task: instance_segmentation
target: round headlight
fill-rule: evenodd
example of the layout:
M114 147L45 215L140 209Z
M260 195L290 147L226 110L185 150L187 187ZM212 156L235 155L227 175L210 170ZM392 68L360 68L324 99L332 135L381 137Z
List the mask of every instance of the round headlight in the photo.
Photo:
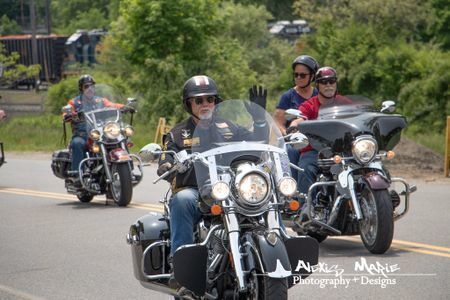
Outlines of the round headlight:
M117 138L120 134L121 133L119 124L115 122L112 122L108 123L104 126L103 131L107 138L112 139L113 139Z
M134 135L134 128L131 126L127 126L127 128L126 126L124 130L125 134L125 135L129 137Z
M99 131L100 130L94 129L93 128L90 132L90 135L91 139L95 140L99 140L100 139L100 135L101 135Z
M228 198L230 193L230 188L228 184L222 181L218 181L220 182L216 182L212 187L211 196L212 196L214 200L222 201Z
M291 177L283 177L279 182L278 184L278 188L281 193L285 196L290 196L294 195L297 189L297 184L295 180Z
M251 205L257 205L266 198L269 189L268 184L265 178L258 174L250 173L242 178L242 179L239 183L238 188L238 192L244 201Z
M366 137L358 139L357 140L353 142L352 151L353 155L357 161L363 164L369 163L375 156L377 152L377 143L373 138L369 137Z

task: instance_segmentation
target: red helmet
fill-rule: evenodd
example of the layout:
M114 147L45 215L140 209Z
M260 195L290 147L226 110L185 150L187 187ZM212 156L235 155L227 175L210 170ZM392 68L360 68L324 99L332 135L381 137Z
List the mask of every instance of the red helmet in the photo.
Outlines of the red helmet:
M337 73L335 69L331 67L326 66L319 69L316 74L316 82L319 82L319 84L321 80L331 78L335 78L337 81Z

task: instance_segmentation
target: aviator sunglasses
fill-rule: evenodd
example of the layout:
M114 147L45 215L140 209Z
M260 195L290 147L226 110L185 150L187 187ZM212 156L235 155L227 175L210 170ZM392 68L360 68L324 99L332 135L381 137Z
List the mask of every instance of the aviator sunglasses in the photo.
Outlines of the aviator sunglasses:
M216 98L213 96L209 96L205 97L197 97L191 98L191 103L194 102L195 102L196 105L201 105L205 99L206 101L206 102L210 104L215 102Z
M299 78L303 79L310 75L310 73L300 73L294 72L293 75L295 78Z

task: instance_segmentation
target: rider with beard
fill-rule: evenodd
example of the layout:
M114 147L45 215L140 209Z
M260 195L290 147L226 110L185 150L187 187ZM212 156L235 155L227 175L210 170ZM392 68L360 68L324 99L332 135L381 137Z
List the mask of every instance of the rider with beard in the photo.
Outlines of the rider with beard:
M244 139L252 140L268 136L268 128L265 118L265 111L261 109L253 109L250 105L246 107L254 122L254 131L252 132L229 121L218 117L214 115L215 107L221 101L215 81L209 77L202 75L193 77L186 81L183 88L183 107L191 116L184 121L174 126L172 130L163 137L163 151L172 150L178 153L184 149L190 154L192 145L201 150L203 144L207 147L216 142L227 142ZM179 172L170 178L166 178L171 184L173 194L169 204L171 215L170 229L171 239L171 257L180 246L193 243L193 226L200 221L202 214L197 203L199 194L194 167L190 166L183 172ZM250 101L265 109L266 103L267 91L254 86L250 90ZM162 154L157 172L159 176L172 168L175 158L169 154ZM199 126L204 129L202 136L193 136L195 129Z
M84 157L84 154L86 150L88 136L86 122L77 118L78 112L85 111L89 111L106 107L114 107L120 109L124 107L124 105L110 102L108 99L96 96L95 95L95 81L92 76L87 74L80 77L78 83L80 94L74 98L69 100L68 105L72 106L72 114L64 114L63 117L65 122L71 122L72 128L72 137L70 147L72 154L71 168L70 175L78 179L78 168L80 163Z
M314 120L318 118L319 108L330 105L334 105L337 103L350 103L348 99L337 94L337 74L335 69L331 67L321 67L316 74L316 86L318 90L318 95L311 98L299 106L299 109L305 118L300 118L291 122L290 126L287 130L288 133L297 131L297 125L306 120ZM298 186L299 192L306 194L310 186L315 182L319 169L317 163L318 152L309 145L300 151L301 153L299 165L305 171L299 172L298 179Z

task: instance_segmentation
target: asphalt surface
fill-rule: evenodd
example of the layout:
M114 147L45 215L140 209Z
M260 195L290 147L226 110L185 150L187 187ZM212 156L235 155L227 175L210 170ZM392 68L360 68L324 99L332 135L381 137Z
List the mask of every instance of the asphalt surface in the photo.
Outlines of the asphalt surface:
M89 204L81 203L75 197L65 193L63 181L53 176L50 167L50 156L43 155L30 160L26 155L7 158L8 163L0 167L0 299L170 299L172 297L143 288L133 276L130 248L125 239L129 226L147 212L161 210L159 201L168 187L166 183L151 184L156 172L154 166L146 167L143 182L135 188L132 204L126 208L117 207L114 203L106 204L105 197L99 197ZM289 290L289 299L311 298L316 299L450 299L450 265L450 179L427 182L423 179L410 179L411 183L418 185L418 191L412 196L410 212L395 224L394 242L390 250L384 255L373 255L366 250L358 237L329 238L321 244L319 261L321 268L305 281ZM365 264L366 268L358 267Z

